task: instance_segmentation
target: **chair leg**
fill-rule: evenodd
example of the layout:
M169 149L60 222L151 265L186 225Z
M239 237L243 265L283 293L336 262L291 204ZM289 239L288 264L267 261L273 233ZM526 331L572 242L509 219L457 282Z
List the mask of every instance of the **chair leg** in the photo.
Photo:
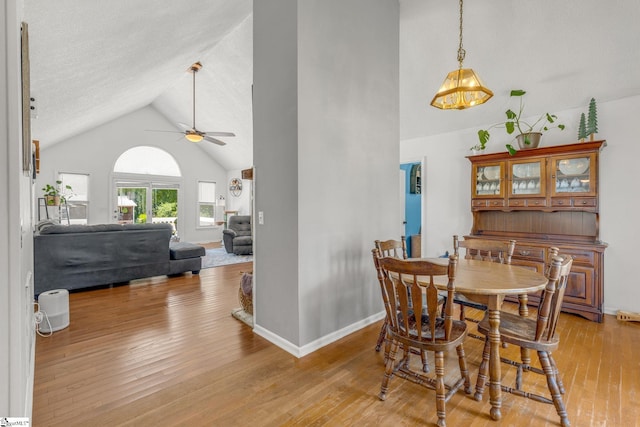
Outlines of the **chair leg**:
M388 334L386 334L384 340L384 357L383 359L385 363L386 364L389 359L390 356L391 340Z
M554 358L553 358L551 353L548 353L550 361L555 371L557 384L561 394L565 394L565 389L560 375Z
M385 339L386 335L387 326L389 322L388 323L388 319L385 315L385 318L376 344L375 351L379 353L381 346Z
M476 386L476 392L474 396L476 401L481 401L484 390L488 372L490 355L490 344L488 335L485 340L485 345L483 350L482 361L479 368Z
M568 415L565 408L560 390L556 382L556 370L550 360L548 352L538 351L538 356L547 380L547 384L553 400L553 402L557 412L561 419L561 425L564 427L569 427L570 423L568 419Z
M467 395L472 393L469 374L467 366L466 357L463 345L462 344L455 348L458 355L460 372L462 377L464 378L464 390Z
M446 390L444 382L444 351L437 351L434 355L435 362L436 386L436 407L438 419L437 423L438 427L446 427L446 411L445 407L446 403Z
M466 317L466 310L464 305L463 304L459 304L460 310L460 319L458 320L465 321Z
M428 362L426 352L425 350L421 350L421 359L423 367L423 372L428 373L429 371Z
M389 381L393 375L395 360L398 348L398 342L394 340L390 345L390 351L388 359L386 361L385 372L384 374L380 392L378 396L380 400L386 400L386 396L388 389Z

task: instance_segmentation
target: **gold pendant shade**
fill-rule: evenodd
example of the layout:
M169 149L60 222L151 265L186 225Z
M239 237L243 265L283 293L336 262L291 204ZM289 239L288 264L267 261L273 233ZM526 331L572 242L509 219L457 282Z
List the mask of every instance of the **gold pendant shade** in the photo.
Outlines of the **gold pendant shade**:
M463 47L463 0L459 0L459 9L460 13L459 24L459 40L458 57L459 67L456 71L449 72L444 82L432 100L431 105L440 109L456 109L460 110L482 104L491 98L493 95L492 91L485 87L477 74L470 68L463 68L463 62L466 53Z
M449 73L438 91L431 101L432 106L442 109L463 109L479 105L485 102L493 96L492 91L485 87L478 75L470 68L465 69L461 68Z

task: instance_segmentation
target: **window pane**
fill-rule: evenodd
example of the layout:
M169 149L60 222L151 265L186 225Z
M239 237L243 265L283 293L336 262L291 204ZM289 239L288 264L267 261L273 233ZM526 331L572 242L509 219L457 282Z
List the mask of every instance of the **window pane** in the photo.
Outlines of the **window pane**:
M202 203L215 203L215 195L216 185L214 182L210 182L198 181L198 201Z
M203 227L207 227L215 225L215 206L212 204L199 204L199 226Z
M58 179L62 182L61 187L61 191L66 197L68 201L88 201L89 176L86 174L64 173L60 173ZM70 186L72 190L67 190L65 186Z
M146 206L147 196L147 187L118 187L118 206L119 212L118 223L147 223L147 210Z
M58 179L62 182L60 186L61 193L65 196L67 203L69 224L88 224L88 211L89 197L88 193L89 183L89 175L85 174L67 173L59 173ZM67 189L67 186L71 187L71 190Z
M198 181L198 213L199 211L198 224L201 227L210 227L215 225L215 193L216 185L214 182Z
M138 146L128 150L119 157L114 166L114 172L146 174L169 176L182 176L178 165L174 158L168 153L161 149L147 146Z
M87 219L88 207L86 203L75 202L68 204L69 212L69 216L70 224L86 224L88 223Z

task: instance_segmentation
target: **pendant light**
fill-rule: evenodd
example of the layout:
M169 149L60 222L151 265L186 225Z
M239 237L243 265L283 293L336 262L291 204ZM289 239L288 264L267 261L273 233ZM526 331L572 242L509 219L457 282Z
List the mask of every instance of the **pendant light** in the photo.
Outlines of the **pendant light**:
M463 0L460 0L460 26L458 55L459 69L448 73L448 74L439 90L432 100L431 105L437 108L444 109L463 109L479 105L485 102L493 96L492 91L485 87L479 77L471 68L463 69L463 62L465 55L465 51L463 48Z

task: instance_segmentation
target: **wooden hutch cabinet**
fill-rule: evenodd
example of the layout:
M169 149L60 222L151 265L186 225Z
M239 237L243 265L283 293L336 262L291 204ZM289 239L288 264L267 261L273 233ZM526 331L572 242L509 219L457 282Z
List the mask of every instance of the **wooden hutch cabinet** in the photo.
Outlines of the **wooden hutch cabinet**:
M600 151L607 145L605 140L566 145L522 150L511 156L508 152L469 156L472 165L471 184L471 209L473 216L473 226L469 238L515 239L517 243L512 263L543 272L548 248L554 246L573 257L574 261L563 303L563 311L580 315L594 321L602 322L604 252L607 245L599 240L598 168ZM530 295L529 302L536 305L539 301L539 295Z

